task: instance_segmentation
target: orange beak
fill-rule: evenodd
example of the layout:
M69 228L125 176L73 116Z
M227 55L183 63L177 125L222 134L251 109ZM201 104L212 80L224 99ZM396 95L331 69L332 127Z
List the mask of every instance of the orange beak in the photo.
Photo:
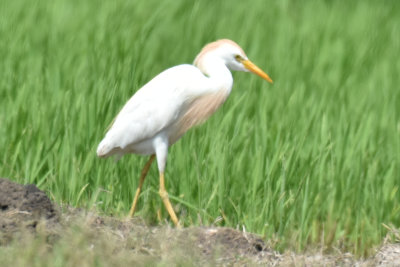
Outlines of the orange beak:
M259 76L267 81L271 83L273 83L272 79L262 70L257 66L249 60L244 60L240 62L244 65L244 67L253 73Z

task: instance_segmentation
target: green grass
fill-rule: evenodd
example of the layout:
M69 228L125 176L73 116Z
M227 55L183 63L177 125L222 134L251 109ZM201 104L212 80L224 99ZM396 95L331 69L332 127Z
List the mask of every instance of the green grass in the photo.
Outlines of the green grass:
M400 15L400 3L396 1L200 1L82 1L74 0L36 1L1 0L0 8L0 175L24 183L36 183L57 201L101 210L108 214L127 215L138 181L138 177L146 158L138 156L126 156L116 164L112 159L102 160L96 157L95 149L110 122L130 96L152 77L170 66L191 62L204 44L222 38L231 38L242 46L252 60L269 74L275 82L272 86L256 76L245 73L235 73L233 91L225 105L205 124L190 131L170 149L166 173L167 188L185 225L211 224L220 216L226 218L218 225L239 226L277 241L277 248L294 248L300 250L314 245L335 246L361 255L382 241L387 232L383 224L400 227ZM156 210L163 207L158 194L158 173L154 164L145 183L138 214L150 220L156 220Z

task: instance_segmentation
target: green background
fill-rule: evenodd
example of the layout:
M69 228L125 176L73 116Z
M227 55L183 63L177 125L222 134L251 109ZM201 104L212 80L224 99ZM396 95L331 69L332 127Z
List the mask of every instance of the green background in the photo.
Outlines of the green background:
M272 86L255 75L235 73L232 94L222 108L205 124L190 131L170 149L166 173L166 186L178 215L185 225L222 225L243 228L261 235L278 249L291 248L301 250L310 246L334 247L362 254L381 242L387 233L385 226L399 227L400 215L400 15L400 1L217 1L85 1L71 0L37 1L1 0L0 9L0 175L22 183L35 183L57 202L99 210L107 214L127 216L145 157L127 155L116 164L112 159L102 160L96 157L95 149L113 118L131 95L159 72L174 65L191 62L206 43L223 38L232 39L241 45L251 60L267 72L275 82ZM158 194L158 173L154 163L144 185L137 214L153 223L157 222L156 210L162 208L164 218L168 218Z

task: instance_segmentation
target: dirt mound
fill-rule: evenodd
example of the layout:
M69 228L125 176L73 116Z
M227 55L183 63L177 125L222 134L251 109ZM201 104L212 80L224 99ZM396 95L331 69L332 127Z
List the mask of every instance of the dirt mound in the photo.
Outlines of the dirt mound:
M47 219L53 218L56 214L53 204L44 192L40 190L33 184L27 185L22 185L15 183L3 178L0 178L0 212L3 213L8 212L13 210L29 212L33 218L37 218L44 217Z
M53 204L44 192L40 190L34 185L22 185L15 183L3 178L0 178L0 244L4 243L10 240L14 232L24 229L34 231L38 224L42 221L46 223L55 223L58 219L58 214Z

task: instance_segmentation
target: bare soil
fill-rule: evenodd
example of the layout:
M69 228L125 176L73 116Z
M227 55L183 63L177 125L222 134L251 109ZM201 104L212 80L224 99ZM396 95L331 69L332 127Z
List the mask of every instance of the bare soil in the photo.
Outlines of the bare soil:
M172 228L167 225L157 226L146 225L140 218L129 219L101 216L93 212L67 207L62 208L51 202L45 193L33 185L21 185L0 177L0 250L12 244L26 240L33 240L38 236L45 236L44 241L50 249L66 236L72 233L71 229L80 228L90 249L105 249L110 252L111 257L123 257L131 263L144 266L153 263L159 263L163 265L218 266L252 266L256 265L271 266L400 266L400 244L383 244L369 259L358 259L349 253L324 254L320 252L300 254L289 251L282 253L275 251L270 247L258 236L254 234L225 227L191 227L180 229ZM106 253L100 251L99 255Z

